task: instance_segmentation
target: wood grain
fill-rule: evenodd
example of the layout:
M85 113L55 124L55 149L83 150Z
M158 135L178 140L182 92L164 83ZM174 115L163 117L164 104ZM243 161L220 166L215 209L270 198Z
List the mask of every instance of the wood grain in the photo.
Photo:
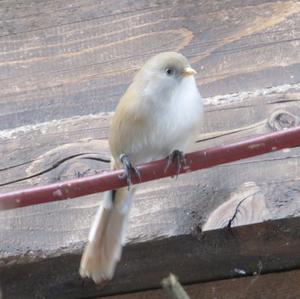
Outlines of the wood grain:
M299 148L283 151L182 176L177 180L167 179L158 181L152 184L145 184L137 195L130 218L129 239L142 241L167 235L185 234L198 227L202 227L211 212L228 200L247 182L252 182L259 187L264 198L268 216L265 220L300 215L299 194ZM100 160L109 158L106 139L109 115L102 115L76 117L30 127L25 130L2 131L1 151L7 159L0 172L1 192L38 184L43 184L83 175L91 175L108 168L108 164ZM85 198L21 209L0 214L1 229L0 234L2 242L0 250L1 256L17 256L29 250L35 251L43 248L43 253L70 246L74 243L86 240L91 220L98 206L101 194ZM194 146L202 148L269 132L285 126L294 126L297 122L299 107L299 90L292 89L288 92L273 92L264 96L254 96L231 104L207 106L203 133L199 135L199 142ZM102 159L97 161L92 158ZM22 149L20 144L25 145Z
M267 201L264 195L259 186L258 186L253 182L248 182L240 186L228 199L211 213L202 228L203 231L211 230L219 228L227 227L227 226L231 227L245 225L255 223L262 222L271 218L269 210L267 206Z
M199 73L197 80L205 97L257 89L280 85L297 83L300 75L299 31L300 5L298 1L234 0L224 2L216 1L180 1L180 5L175 1L152 2L146 1L97 1L33 1L31 6L27 1L17 1L7 0L0 3L0 129L12 128L19 126L92 113L112 111L136 71L147 58L158 52L173 50L183 52L190 60Z
M0 173L0 193L101 172L108 168L109 153L107 143L109 122L116 104L137 70L147 58L158 52L172 50L184 52L198 72L197 81L205 98L205 121L194 148L202 148L234 141L300 124L300 58L299 45L300 1L251 0L207 1L107 1L83 0L65 1L5 0L0 2ZM256 271L261 255L253 256L254 247L266 248L261 239L255 239L257 231L251 231L254 238L249 249L242 250L243 237L224 248L228 234L210 232L205 242L194 239L208 219L224 204L232 203L227 216L210 224L210 228L225 227L236 203L244 198L247 182L259 190L259 196L251 198L250 205L254 212L263 211L266 216L241 214L235 219L236 224L300 216L300 148L295 148L183 176L176 180L167 179L144 185L137 195L130 218L128 242L116 279L105 291L109 294L158 287L158 276L168 274L172 267L186 275L188 267L200 266L183 279L185 283L223 278L238 274L232 272L235 256L230 267L226 263L237 246L249 271ZM80 253L88 234L89 227L102 195L100 194L71 201L60 202L0 213L0 283L7 298L70 298L94 296L101 293L89 282L84 286L78 276ZM297 251L293 261L269 256L270 252L286 248L284 229L294 234L289 243L298 249L298 234L284 226L282 238L263 253L267 272L299 267ZM217 254L206 261L208 252L217 252L220 248L226 251L221 260ZM169 260L160 259L167 252L171 254ZM219 271L219 266L223 261L226 265ZM206 267L214 270L201 272ZM153 263L157 258L162 264ZM194 257L200 261L194 265ZM152 277L147 285L148 274ZM179 262L184 252L184 260Z
M171 248L175 248L172 264L187 249L175 247L180 244L182 235L193 235L199 231L211 212L237 193L246 182L253 182L258 187L265 201L266 208L271 219L288 217L300 215L299 196L299 148L287 150L183 176L176 180L168 179L145 185L139 192L133 206L129 225L128 248L137 248L126 260L126 254L119 266L125 270L134 262L143 264L146 255L153 262L161 251L169 252ZM79 288L78 268L81 248L87 237L90 224L100 199L101 194L75 200L25 208L7 212L0 215L1 260L0 271L12 280L3 281L4 289L16 279L16 272L23 277L24 283L37 282L39 277L45 276L40 282L39 290L43 293L51 280L51 292L59 287L61 291L70 290L70 298L74 298L74 294L79 292L82 297L98 293L90 282L83 290ZM2 186L2 191L37 184L42 184L79 175L89 175L107 168L107 163L86 158L108 158L106 137L109 115L95 115L97 116L76 117L20 130L2 131L3 138L2 149L10 159L11 163L19 163L20 165L1 171L2 181L7 182L14 178L18 179L51 169L43 174L12 184ZM228 104L206 106L206 121L202 133L196 146L201 148L244 138L251 135L261 134L284 127L293 126L297 123L299 91L295 88L288 91L267 94L263 96L253 96ZM126 271L119 278L127 283L129 279L137 286L135 272L128 279ZM16 291L23 290L31 299L33 295L31 290L20 284ZM158 239L162 239L166 241L151 248L151 244ZM28 146L24 149L14 148L17 142ZM140 263L134 258L140 250L142 255ZM209 279L221 278L214 271ZM34 140L39 143L39 148L29 141ZM129 291L126 286L115 290ZM223 275L231 274L226 267ZM162 265L162 269L168 270L168 265ZM10 298L19 298L14 293ZM220 260L213 260L219 265ZM68 298L65 293L61 298ZM191 248L195 245L187 243ZM28 263L31 270L29 274Z

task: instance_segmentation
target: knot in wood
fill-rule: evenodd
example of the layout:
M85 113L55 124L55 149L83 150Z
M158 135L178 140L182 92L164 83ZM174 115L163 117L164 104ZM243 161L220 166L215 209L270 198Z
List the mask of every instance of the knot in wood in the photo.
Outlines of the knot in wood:
M78 142L62 145L48 151L37 157L26 170L26 173L28 177L27 181L31 184L36 184L40 183L47 184L53 183L59 181L69 180L81 177L94 175L109 169L109 157L101 141L95 140L82 140Z
M299 118L295 115L289 112L282 110L278 110L273 113L272 114L269 119L269 126L273 129L271 130L277 131L288 128L291 128L297 126L299 123Z

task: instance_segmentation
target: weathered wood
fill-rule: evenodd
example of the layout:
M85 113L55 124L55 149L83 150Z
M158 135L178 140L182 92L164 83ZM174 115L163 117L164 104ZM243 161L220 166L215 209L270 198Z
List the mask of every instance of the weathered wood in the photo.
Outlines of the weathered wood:
M190 296L191 299L214 299L218 298L225 299L239 299L243 298L252 299L272 299L295 298L300 298L300 289L299 285L300 275L300 270L298 270L261 275L256 275L251 277L237 278L190 285L184 286L184 288ZM100 297L103 299L166 299L165 293L161 290L155 290L153 291L149 291L133 293L108 297Z
M55 257L28 264L12 264L0 268L0 274L3 294L4 298L13 299L51 298L62 299L91 298L92 296L114 294L151 289L160 287L160 280L171 272L176 273L182 284L221 279L288 270L300 267L300 218L290 218L230 229L216 230L202 233L195 231L193 235L178 236L171 238L167 237L146 242L136 242L125 247L122 262L118 266L115 278L102 289L98 289L91 282L83 283L78 274L78 265L80 258L79 249ZM30 254L24 257L30 259Z
M60 166L59 162L78 154L77 160L81 160L83 154L95 155L101 158L108 159L109 155L106 142L110 115L102 114L74 117L68 119L9 130L0 131L1 152L5 158L0 160L0 177L1 185L6 184L11 181L23 179L29 176L38 174L58 163L56 170ZM300 84L282 92L271 91L270 94L260 95L251 94L231 104L217 105L207 103L205 122L202 131L206 133L199 136L201 148L245 138L249 136L268 132L281 128L294 126L299 124L300 107L299 103L300 95ZM44 183L73 176L71 173L66 177L52 177L51 172L46 174ZM38 180L30 180L19 185L25 186L29 183L43 182L40 175ZM9 190L9 186L7 185L1 190ZM68 162L74 162L74 158Z
M112 111L136 71L147 58L158 52L172 50L181 51L188 57L199 72L197 79L204 97L264 88L277 85L298 83L300 72L299 31L300 5L298 0L276 1L265 0L197 1L166 1L153 3L148 1L87 1L32 1L32 5L26 0L16 1L8 0L0 3L0 128L2 129L92 113Z
M224 227L228 226L231 227L261 222L271 218L269 210L267 206L267 201L264 195L259 186L258 186L253 182L249 182L244 184L233 193L231 197L210 214L206 222L202 228L203 231L215 229Z
M167 179L145 185L137 195L130 218L129 239L142 241L148 239L187 233L193 228L202 226L210 213L227 200L247 182L252 182L260 188L269 214L271 219L300 215L299 192L299 149L296 148L220 167L182 176L177 180ZM20 163L20 166L0 171L1 183L24 178L24 181L0 187L2 192L37 184L45 184L79 175L86 175L98 172L108 167L108 163L85 159L87 156L108 158L106 138L107 134L108 120L106 116L95 116L77 117L28 128L25 132L17 131L4 139L0 146L10 166ZM75 242L86 240L91 221L101 198L101 194L73 201L59 202L47 205L0 213L0 235L2 242L0 250L1 256L23 255L28 250L42 250L43 254L48 254L49 250L56 250L70 246ZM204 128L206 134L199 137L203 139L198 145L202 148L211 145L244 138L273 130L269 125L270 119L274 119L274 113L285 111L296 116L299 110L298 91L292 90L288 93L274 93L261 97L253 97L238 104L211 106L207 107L206 120ZM45 172L30 179L26 179L26 175L30 176ZM27 144L25 148L19 148L18 144ZM102 140L96 140L99 135Z
M0 2L0 153L0 193L39 184L45 184L78 176L95 174L108 168L107 134L111 112L136 71L147 58L157 52L174 49L184 53L199 72L197 80L205 97L206 119L197 146L202 148L284 128L299 125L300 105L300 62L299 41L300 3L296 1L255 0L155 2L139 1L17 1L8 0ZM142 271L153 278L147 288L158 286L157 272L166 275L173 267L180 268L180 256L185 253L193 256L200 243L192 238L192 234L200 230L210 214L222 204L244 196L244 188L246 181L258 188L260 197L251 199L252 208L266 213L267 217L248 217L252 222L300 215L300 173L299 164L300 148L288 150L180 177L177 181L169 179L145 185L138 193L131 214L128 240L131 245L127 247L115 284L108 286L107 293L135 290L137 286L142 288L147 278ZM74 298L98 294L92 283L82 287L77 273L82 245L87 238L89 227L102 195L97 195L80 199L0 213L0 283L9 298L42 298L44 293L51 298ZM171 255L166 263L157 265L153 262L167 252ZM218 257L214 262L210 279L219 278L214 270L220 263ZM209 239L208 250L217 250L218 240ZM225 217L211 227L224 226L229 219ZM288 268L293 266L284 259L276 264ZM235 223L244 223L246 217L238 216ZM188 258L184 267L197 266ZM231 272L225 267L224 272L227 278ZM249 267L255 267L253 262L249 262ZM270 266L267 271L276 270Z

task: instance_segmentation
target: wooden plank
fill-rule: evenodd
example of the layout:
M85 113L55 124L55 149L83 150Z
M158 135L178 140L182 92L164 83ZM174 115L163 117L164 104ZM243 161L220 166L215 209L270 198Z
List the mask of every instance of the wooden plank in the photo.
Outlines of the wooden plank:
M299 285L300 273L299 269L285 272L260 275L256 275L251 277L237 278L190 285L184 286L184 287L191 299L214 299L218 298L227 299L238 299L243 298L252 299L256 299L260 298L269 299L298 298L300 297L300 289ZM103 299L167 299L166 294L161 290L154 290L150 291L147 291L107 297L100 297Z
M2 192L9 189L9 182L23 179L27 176L34 175L44 171L59 161L74 155L98 155L98 158L108 159L109 155L106 141L108 133L109 122L111 114L100 114L77 117L30 126L26 126L0 132L1 152L5 158L0 161L0 176L2 188ZM198 142L201 148L245 138L250 136L269 132L287 127L291 127L299 124L299 116L300 111L299 100L300 84L280 91L271 90L269 94L261 95L251 94L242 98L235 98L232 104L223 103L222 98L215 102L210 99L204 99L207 103L204 124ZM54 178L50 173L46 174L45 182L64 178ZM32 183L32 180L25 181L20 185L25 186ZM33 182L39 182L41 176ZM17 187L12 185L14 189Z
M167 179L144 185L137 194L130 217L129 240L137 240L141 241L180 234L188 234L197 227L201 228L211 213L224 203L239 194L238 198L243 199L245 193L258 189L261 196L254 197L255 201L263 204L265 214L260 211L255 219L243 217L249 222L238 221L244 224L266 220L300 215L299 194L299 149L295 148L220 167L182 176L177 180ZM16 131L2 140L1 151L7 159L9 168L0 171L1 182L6 182L23 179L18 183L14 183L0 187L2 192L33 185L49 183L82 175L90 175L108 168L108 163L86 159L88 157L108 158L106 138L109 119L105 116L97 116L78 117L29 128L24 131ZM58 251L62 248L71 247L73 243L82 242L87 238L90 223L102 196L99 194L71 201L60 202L0 213L0 233L1 241L0 256L21 256L29 250L36 251L45 256L50 255L50 251ZM278 111L283 115L294 115L296 120L299 107L297 89L288 92L270 94L263 97L253 97L240 103L207 107L206 118L204 129L206 133L200 136L203 140L197 145L201 148L271 131L270 123ZM278 118L277 125L289 125ZM234 210L229 208L228 215L233 216ZM228 223L221 221L223 226ZM36 177L26 178L31 175ZM247 182L252 182L248 187Z
M296 84L300 75L299 31L300 5L298 0L274 1L266 0L194 1L165 1L153 4L148 1L97 1L93 0L59 1L34 1L32 6L25 0L17 1L7 0L0 3L0 128L2 129L86 114L112 111L136 71L147 58L158 52L174 50L183 52L190 60L199 73L197 80L205 97L236 92L249 91L285 84Z
M102 289L89 282L83 284L76 269L80 259L79 250L74 247L73 252L37 262L29 263L9 264L9 259L7 266L0 268L1 285L4 298L24 299L31 298L62 298L66 299L85 298L90 298L94 296L116 294L158 288L160 280L170 272L176 273L183 284L223 279L228 278L293 269L300 267L300 254L298 249L300 245L300 218L289 218L230 229L216 230L202 233L195 231L193 235L180 236L130 244L125 248L122 263L118 266L116 275L113 281ZM30 253L26 257L30 260Z
M197 145L202 148L284 128L299 125L299 71L299 35L300 7L298 1L231 0L227 1L191 1L151 3L144 1L43 1L17 1L7 0L0 3L0 149L2 156L0 163L0 192L92 174L105 170L108 166L107 132L112 109L131 80L133 74L149 56L156 52L168 50L182 51L199 71L197 80L205 97L206 120ZM219 221L209 221L208 229L225 226L235 211L237 201L251 195L251 200L245 201L239 212L247 210L251 214L237 217L234 225L300 215L299 192L299 149L294 149L184 176L176 181L168 179L143 186L136 198L130 220L128 241L131 245L125 250L125 258L120 265L120 289L112 284L106 293L132 290L139 285L140 273L148 271L144 259L151 267L156 257L177 247L168 264L177 264L185 245L198 246L198 241L191 239L225 202L231 204L223 218L217 217ZM77 273L81 249L86 239L91 221L101 197L97 195L68 202L63 202L0 213L0 281L8 298L27 298L47 296L69 298L99 294L91 284L82 287ZM144 268L139 268L132 262L136 257ZM148 287L158 286L157 276ZM292 266L283 260L282 265L288 267Z

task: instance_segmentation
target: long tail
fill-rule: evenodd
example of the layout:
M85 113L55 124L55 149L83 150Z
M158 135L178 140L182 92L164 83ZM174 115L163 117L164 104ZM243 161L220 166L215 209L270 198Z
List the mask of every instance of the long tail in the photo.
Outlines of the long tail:
M133 191L128 191L126 187L118 190L109 191L105 192L103 200L98 210L89 234L89 241L85 249L81 260L80 269L80 275L83 277L88 277L93 279L98 285L103 281L111 279L113 276L117 262L120 260L122 251L122 246L125 240L127 221L133 195Z

